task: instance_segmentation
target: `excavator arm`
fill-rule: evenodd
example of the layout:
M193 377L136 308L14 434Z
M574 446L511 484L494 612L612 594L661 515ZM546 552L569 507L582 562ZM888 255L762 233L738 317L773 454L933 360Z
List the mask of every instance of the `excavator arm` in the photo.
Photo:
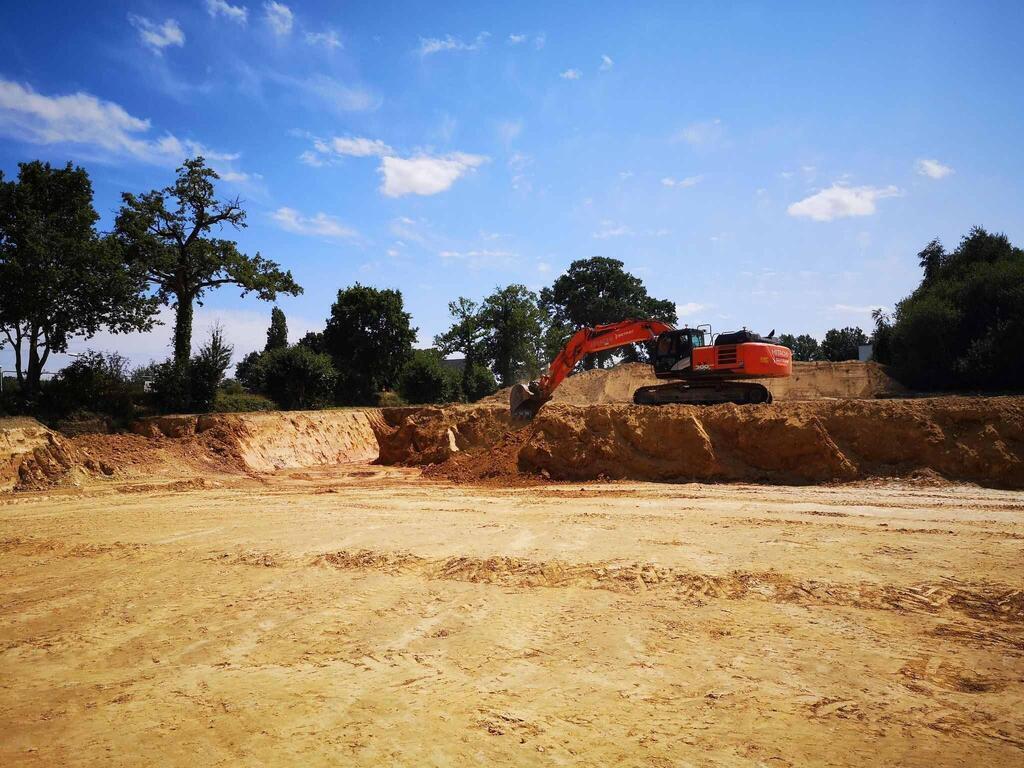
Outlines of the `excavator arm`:
M550 364L548 372L530 385L516 384L510 394L510 407L514 416L530 417L546 402L550 400L555 390L586 355L617 348L633 343L652 341L662 333L674 329L671 325L655 320L628 319L620 322L581 329L575 332L566 345Z

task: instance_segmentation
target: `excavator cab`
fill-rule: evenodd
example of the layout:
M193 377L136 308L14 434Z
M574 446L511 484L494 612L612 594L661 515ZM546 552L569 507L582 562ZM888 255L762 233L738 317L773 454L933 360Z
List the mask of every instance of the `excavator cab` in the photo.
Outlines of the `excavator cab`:
M702 329L686 328L665 331L659 335L655 343L652 364L655 374L664 374L670 371L690 368L693 348L707 346L705 333Z

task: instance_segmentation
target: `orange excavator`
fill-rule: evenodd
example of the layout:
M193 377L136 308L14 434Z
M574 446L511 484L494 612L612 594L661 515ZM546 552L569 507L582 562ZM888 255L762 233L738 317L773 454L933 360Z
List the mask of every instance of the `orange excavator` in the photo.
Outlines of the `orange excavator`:
M658 320L630 320L578 330L550 365L547 374L528 384L515 384L510 393L510 407L514 417L531 419L543 404L552 398L554 391L587 354L610 350L633 343L654 342L651 362L656 378L674 380L667 384L638 388L634 394L634 402L641 405L692 404L704 405L730 402L740 404L771 403L772 395L763 384L741 380L788 377L792 371L792 352L786 347L775 343L774 330L766 338L747 330L712 336L710 326L677 329Z

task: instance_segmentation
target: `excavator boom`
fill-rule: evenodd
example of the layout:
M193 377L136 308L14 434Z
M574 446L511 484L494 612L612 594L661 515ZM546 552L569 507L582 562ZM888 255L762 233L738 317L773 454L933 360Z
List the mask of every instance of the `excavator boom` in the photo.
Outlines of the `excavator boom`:
M674 329L671 325L655 320L644 320L630 319L615 323L580 329L571 338L549 366L548 373L529 385L515 384L510 394L510 405L513 416L530 417L546 402L550 400L554 391L586 355L609 350L633 343L653 341L662 333Z

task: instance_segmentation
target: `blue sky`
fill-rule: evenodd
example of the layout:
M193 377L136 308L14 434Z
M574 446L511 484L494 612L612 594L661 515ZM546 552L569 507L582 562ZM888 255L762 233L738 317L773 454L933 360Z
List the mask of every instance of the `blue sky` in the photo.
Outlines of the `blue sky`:
M237 241L291 269L306 293L279 301L289 318L293 339L323 323L337 289L355 282L402 289L424 345L447 326L447 302L462 294L478 299L498 285L520 282L539 290L575 259L601 255L622 259L658 297L676 301L683 321L822 335L829 327L870 324L871 307L891 307L919 282L915 253L935 236L951 246L975 223L1024 242L1024 56L1022 3L368 3L134 0L130 2L5 4L0 13L0 165L9 177L22 159L80 162L91 173L103 226L109 227L121 193L164 186L185 154L201 150L224 176L222 195L243 197L250 222ZM219 319L241 354L261 344L271 307L223 288L210 296L196 318L198 331ZM72 348L118 349L140 362L167 356L169 327L148 336L100 337Z

